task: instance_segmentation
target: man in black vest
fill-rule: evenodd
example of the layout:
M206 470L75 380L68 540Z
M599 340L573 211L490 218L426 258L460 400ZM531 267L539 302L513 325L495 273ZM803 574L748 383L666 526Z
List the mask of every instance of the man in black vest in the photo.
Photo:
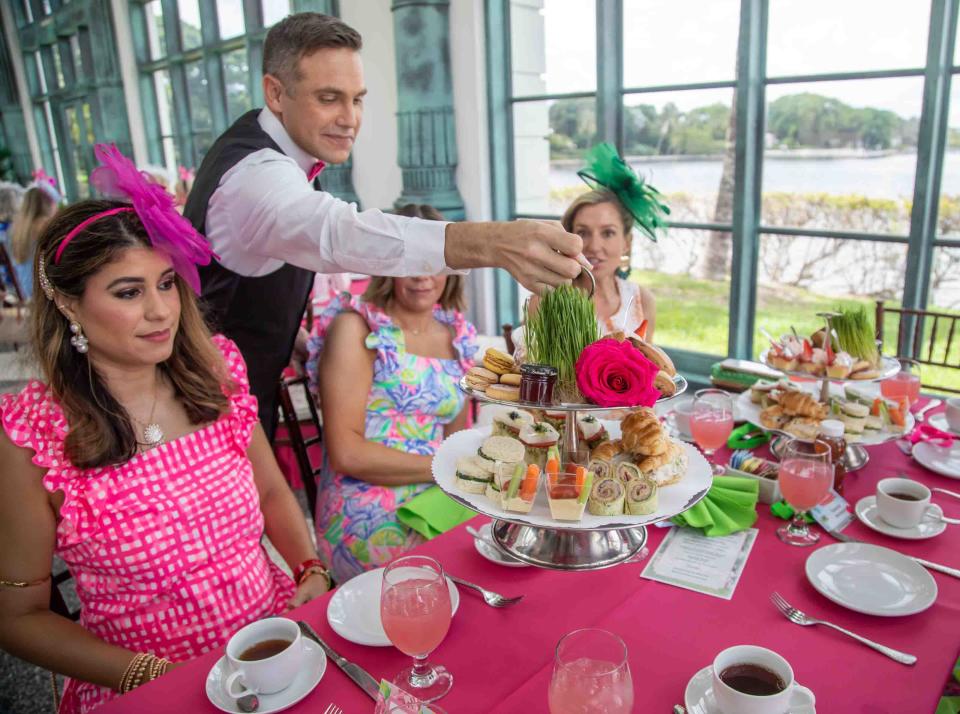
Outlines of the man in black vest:
M258 399L260 419L271 441L277 422L276 391L281 372L289 362L315 272L346 272L398 276L432 274L475 267L502 267L535 293L575 277L580 271L581 240L551 223L520 221L504 223L445 223L406 218L371 210L361 212L321 190L318 177L325 164L346 162L361 124L364 89L360 34L338 19L313 12L289 16L269 30L263 49L263 82L266 107L246 113L215 142L201 163L184 214L210 241L218 259L201 271L204 298L214 328L236 341L247 363L252 391Z

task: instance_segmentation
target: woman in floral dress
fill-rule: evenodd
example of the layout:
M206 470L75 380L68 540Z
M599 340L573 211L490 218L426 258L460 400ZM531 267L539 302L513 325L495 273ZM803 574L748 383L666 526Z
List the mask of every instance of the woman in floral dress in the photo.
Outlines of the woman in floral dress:
M461 314L463 286L461 277L440 275L414 278L374 278L361 299L342 293L318 318L308 363L318 376L324 424L324 463L317 492L317 539L320 556L338 583L383 564L423 541L421 537L397 520L396 508L428 488L432 480L430 468L432 457L444 437L465 426L464 398L456 384L473 362L476 330ZM437 214L420 210L419 215L433 219Z

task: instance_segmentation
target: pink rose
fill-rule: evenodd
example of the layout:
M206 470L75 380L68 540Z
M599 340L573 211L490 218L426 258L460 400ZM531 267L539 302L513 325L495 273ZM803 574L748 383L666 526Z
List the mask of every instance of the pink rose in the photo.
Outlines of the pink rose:
M654 386L654 381L659 369L628 341L621 342L611 338L604 338L589 345L583 350L575 366L577 386L586 399L600 406L610 407L629 406L651 406L662 396Z

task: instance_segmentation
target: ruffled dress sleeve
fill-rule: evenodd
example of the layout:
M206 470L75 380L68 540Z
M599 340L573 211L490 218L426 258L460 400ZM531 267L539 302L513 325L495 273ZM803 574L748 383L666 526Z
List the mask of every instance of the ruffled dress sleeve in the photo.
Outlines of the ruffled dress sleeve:
M7 436L15 445L33 452L32 463L45 470L42 480L45 489L49 492L64 491L65 497L60 509L58 529L65 542L70 542L70 536L83 528L84 520L90 515L83 504L82 493L86 488L88 480L79 478L83 472L72 464L67 457L64 450L68 429L68 424L62 409L46 385L33 379L19 394L0 394L0 421Z
M233 387L224 390L228 398L230 409L229 416L236 444L244 453L249 447L254 429L258 421L258 403L256 397L250 393L250 388L246 365L242 355L235 343L226 337L218 334L213 336L213 341L223 356Z
M475 365L475 360L479 347L477 340L477 331L474 325L461 313L455 310L441 310L438 306L434 313L436 319L442 323L450 326L454 333L452 343L457 356L456 364L446 368L447 372L458 378Z
M388 378L399 370L399 342L402 338L400 329L395 326L383 310L349 293L342 293L331 301L323 311L316 317L313 331L308 340L309 357L307 363L307 370L312 390L316 391L318 386L318 366L326 336L335 318L343 312L355 312L363 317L370 331L365 340L365 346L377 353L374 368L374 381L380 381Z

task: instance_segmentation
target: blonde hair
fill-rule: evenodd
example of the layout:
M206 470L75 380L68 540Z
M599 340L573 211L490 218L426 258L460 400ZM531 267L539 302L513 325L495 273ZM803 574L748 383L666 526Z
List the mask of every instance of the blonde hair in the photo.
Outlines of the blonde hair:
M617 210L623 224L624 237L629 241L634 222L633 216L625 209L620 201L613 192L607 189L598 189L589 191L577 197L567 208L561 220L562 225L567 232L573 232L573 226L576 215L582 207L608 203L613 204Z
M16 263L27 263L31 258L38 238L46 223L56 211L56 204L49 194L36 186L26 191L12 226L11 239L12 257Z
M57 307L57 301L40 298L35 301L32 317L33 345L46 382L64 411L69 428L65 444L66 455L76 467L86 469L122 463L136 455L137 442L130 416L111 393L86 354L77 353L70 344L69 322ZM127 249L135 247L153 247L137 214L129 210L98 219L74 236L58 264L53 258L65 235L83 221L107 210L127 205L118 201L89 200L77 203L59 212L40 236L34 273L34 284L41 285L38 265L42 258L46 275L55 292L69 298L82 298L88 280ZM212 341L191 289L178 274L175 281L181 304L180 320L171 356L158 366L173 387L191 422L197 424L213 421L228 409L227 392L233 389L223 358Z
M461 275L448 275L444 289L439 299L439 303L444 310L456 310L462 312L466 306L464 295L464 281ZM382 276L373 276L362 296L363 300L381 308L385 308L393 294L394 284L394 278ZM409 203L395 211L397 215L409 217L440 221L445 220L444 216L435 208L427 204L417 204Z
M18 184L7 182L0 182L0 222L8 223L12 221L20 205L25 189Z

